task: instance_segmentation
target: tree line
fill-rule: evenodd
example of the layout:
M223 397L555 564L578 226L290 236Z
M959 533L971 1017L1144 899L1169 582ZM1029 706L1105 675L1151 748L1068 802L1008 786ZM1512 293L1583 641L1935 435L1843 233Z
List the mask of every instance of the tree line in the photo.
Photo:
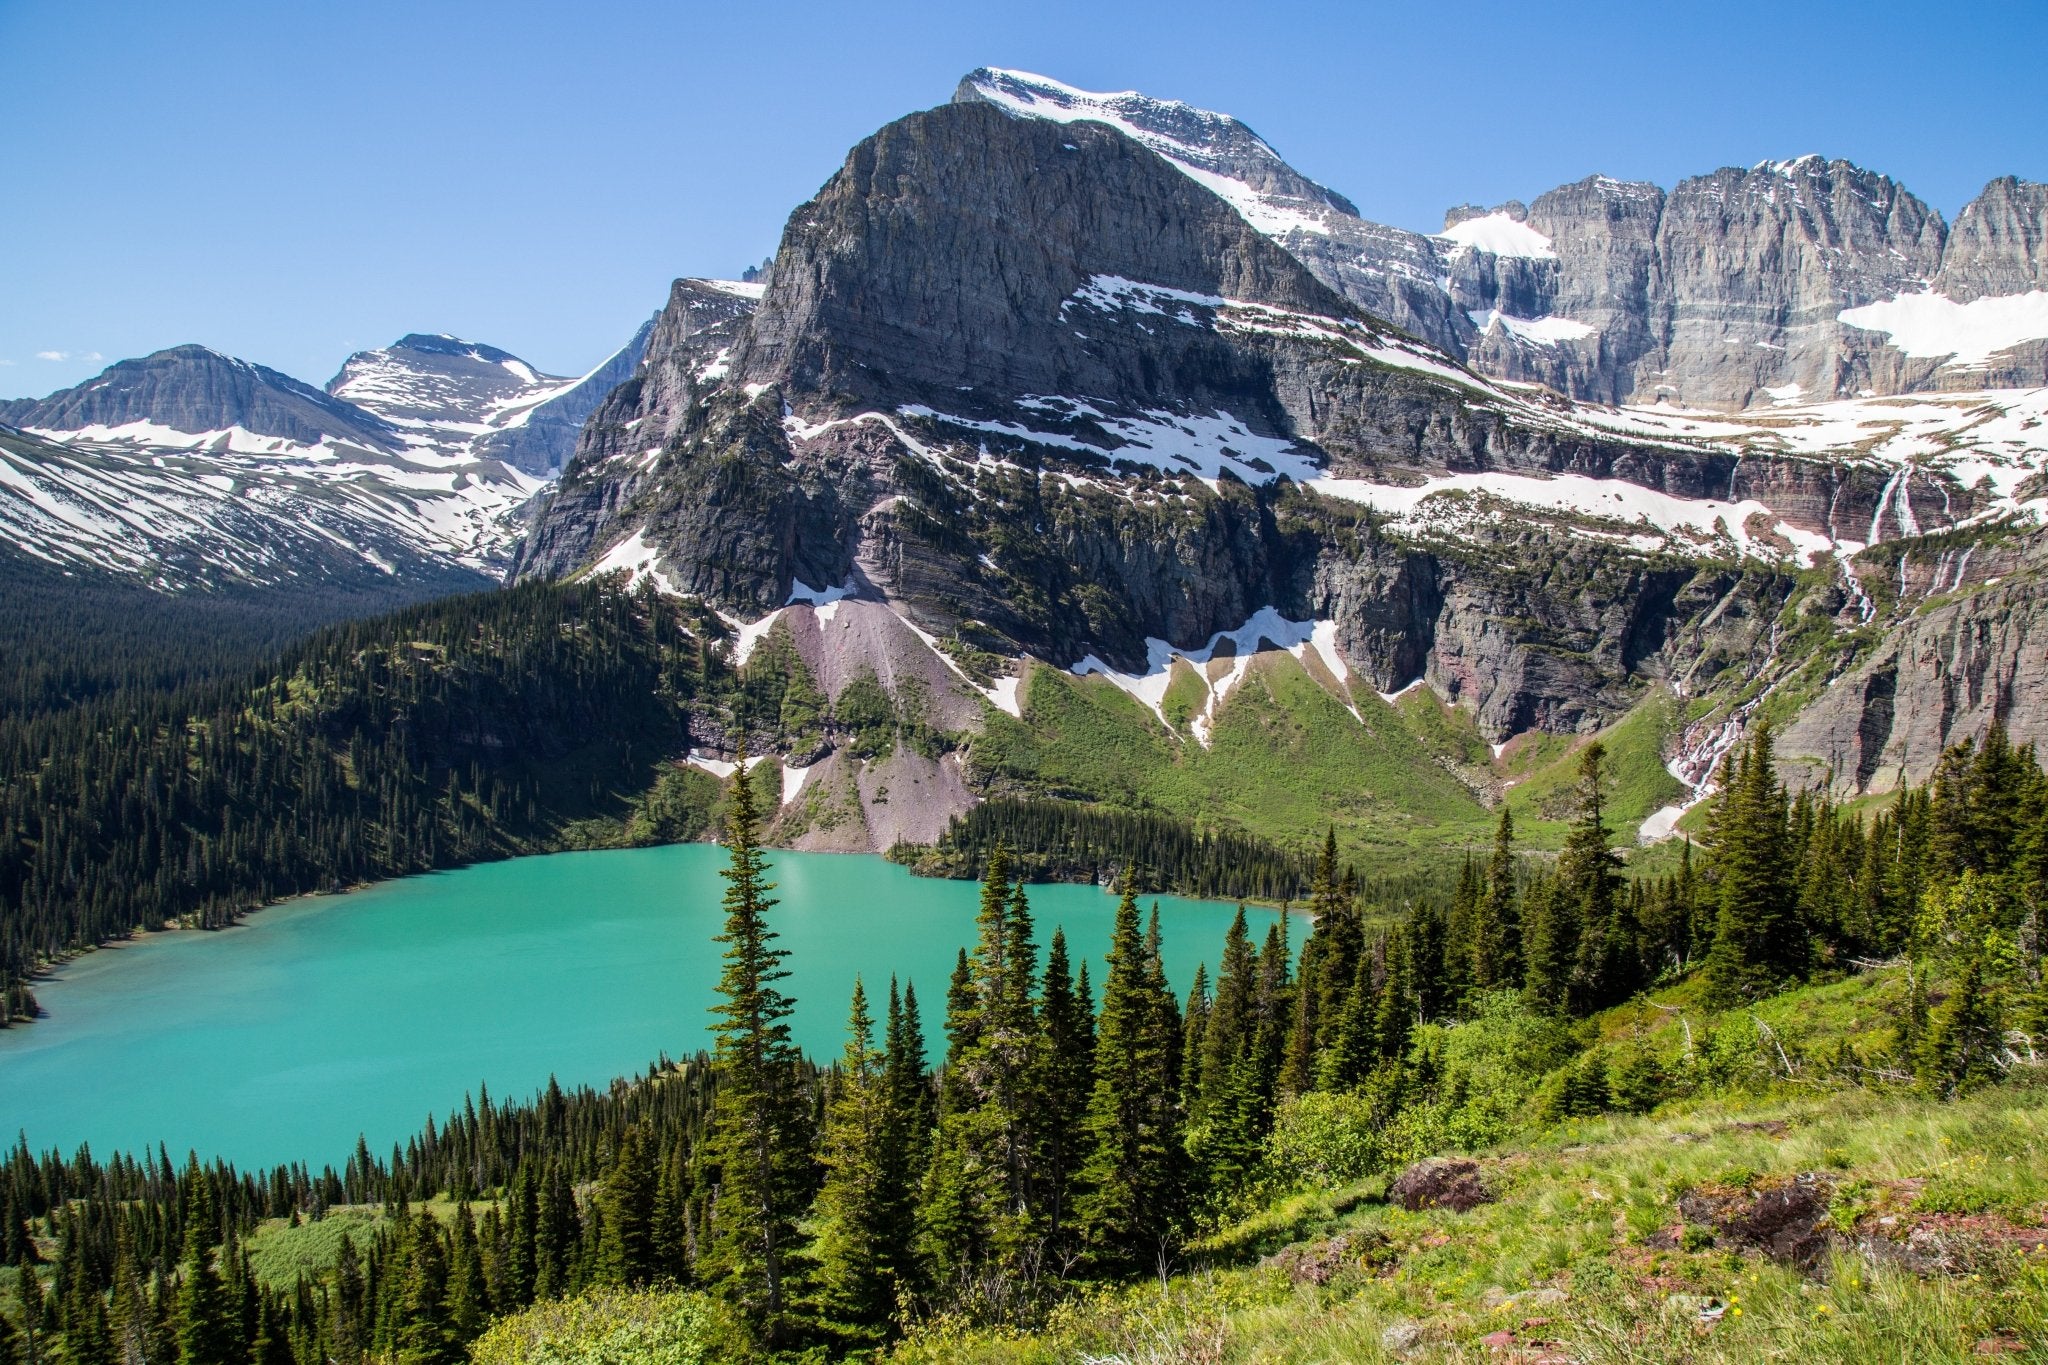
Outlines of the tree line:
M0 1020L31 1011L25 982L38 966L62 953L175 921L210 928L276 898L507 855L542 845L571 819L618 810L652 784L658 760L684 746L687 706L708 689L735 686L666 602L585 585L533 584L411 608L382 619L330 627L293 646L258 676L218 679L166 693L121 693L93 703L0 717L0 986L10 1001Z

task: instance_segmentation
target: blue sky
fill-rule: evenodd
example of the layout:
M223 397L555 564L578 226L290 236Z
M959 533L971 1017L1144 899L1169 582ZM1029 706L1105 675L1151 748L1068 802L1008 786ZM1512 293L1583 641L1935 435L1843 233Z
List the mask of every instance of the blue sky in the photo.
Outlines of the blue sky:
M1035 70L1090 89L1142 89L1237 114L1301 170L1350 196L1369 218L1434 231L1451 203L1525 198L1591 172L1670 183L1716 167L1818 151L1890 173L1949 217L1993 175L2048 180L2048 6L2033 0L1926 3L1352 3L892 3L888 0L535 4L462 0L238 3L227 0L0 0L8 116L0 122L0 396L39 395L86 378L110 360L196 340L323 384L347 354L414 330L450 332L506 347L551 372L580 372L626 339L678 274L731 274L771 253L786 215L830 175L854 142L897 115L944 101L961 74L982 63Z

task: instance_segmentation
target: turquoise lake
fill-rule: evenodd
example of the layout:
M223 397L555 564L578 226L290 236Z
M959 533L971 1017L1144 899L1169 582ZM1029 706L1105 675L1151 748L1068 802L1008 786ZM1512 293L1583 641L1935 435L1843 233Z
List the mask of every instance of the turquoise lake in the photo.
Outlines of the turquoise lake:
M178 1160L189 1150L247 1165L297 1160L340 1168L360 1132L381 1152L455 1107L482 1082L496 1099L529 1097L553 1075L567 1088L642 1071L662 1053L683 1057L708 1044L708 1009L718 973L724 850L707 844L544 856L422 876L267 908L231 930L164 934L82 956L36 989L47 1018L0 1032L0 1141L24 1132L34 1151L88 1142L99 1155L163 1143ZM933 1055L943 1047L944 994L958 949L973 942L976 884L918 878L874 855L769 854L780 903L770 915L788 956L796 1041L821 1060L837 1055L855 974L863 975L879 1017L891 974L916 984ZM1116 899L1097 888L1047 884L1030 889L1041 951L1058 925L1099 989ZM1235 906L1159 896L1165 963L1178 993L1186 992L1198 962L1215 963ZM1278 912L1253 910L1255 942Z

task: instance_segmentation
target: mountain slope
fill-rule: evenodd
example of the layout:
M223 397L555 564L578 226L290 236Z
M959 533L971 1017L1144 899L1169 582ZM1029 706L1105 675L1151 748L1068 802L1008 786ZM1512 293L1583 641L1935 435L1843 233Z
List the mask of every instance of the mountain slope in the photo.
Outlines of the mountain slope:
M40 400L22 399L0 404L0 421L19 428L143 442L161 433L175 433L170 442L184 446L191 437L221 434L268 437L310 447L328 439L376 448L394 446L399 436L394 426L348 401L339 401L279 372L196 345L182 345L139 359L116 362L95 379Z
M477 460L407 439L398 423L257 365L189 345L115 365L92 381L42 400L7 404L7 417L20 431L0 437L0 518L18 551L76 572L114 572L168 591L231 584L280 586L387 580L473 586L504 561L519 530L517 512L542 486L540 481L493 460Z

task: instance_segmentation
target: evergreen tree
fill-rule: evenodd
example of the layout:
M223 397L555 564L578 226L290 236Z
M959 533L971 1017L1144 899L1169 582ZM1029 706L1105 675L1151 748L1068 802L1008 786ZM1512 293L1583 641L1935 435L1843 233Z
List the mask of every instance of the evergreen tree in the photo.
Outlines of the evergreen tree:
M1150 955L1140 931L1134 892L1127 879L1116 915L1097 1029L1094 1084L1085 1125L1090 1150L1082 1172L1083 1192L1075 1205L1076 1231L1090 1263L1101 1273L1120 1274L1149 1268L1170 1249L1178 1232L1178 1118L1168 1044L1160 1020L1173 1009L1170 996L1161 1002Z
M206 1180L194 1159L188 1166L185 1179L193 1195L187 1215L182 1273L178 1294L176 1333L179 1365L241 1365L241 1348L234 1319L234 1311L213 1261L216 1219Z
M1704 971L1711 997L1725 1004L1756 997L1790 979L1804 976L1809 964L1809 945L1805 927L1798 921L1793 873L1787 843L1787 801L1776 777L1770 725L1760 721L1718 804L1715 826L1719 911Z
M461 1359L461 1351L453 1336L446 1306L448 1285L447 1260L440 1233L432 1217L423 1214L411 1220L411 1243L402 1295L402 1312L396 1335L396 1365L451 1365Z
M819 1157L826 1173L813 1210L810 1258L815 1264L820 1307L827 1323L851 1341L877 1341L889 1321L896 1302L891 1227L894 1218L890 1144L900 1140L901 1127L893 1113L886 1054L873 1046L873 1027L863 986L857 976L850 1008L847 1045L831 1082L831 1099L821 1135Z
M1470 935L1471 957L1469 979L1474 990L1485 991L1512 988L1521 983L1520 946L1520 925L1516 904L1512 814L1503 801L1496 829L1493 851L1488 864L1484 889L1475 908Z
M446 1308L450 1329L456 1343L466 1343L478 1336L492 1315L492 1304L486 1282L482 1251L469 1205L465 1202L458 1206L450 1243L448 1282L446 1294Z
M658 1180L642 1129L637 1124L625 1128L597 1198L603 1217L603 1234L598 1253L597 1279L604 1283L636 1287L651 1283L658 1275L658 1259L655 1241L654 1208Z
M1064 932L1056 928L1049 948L1039 1011L1041 1043L1036 1053L1039 1071L1032 1088L1039 1109L1035 1132L1047 1235L1056 1243L1063 1243L1085 1146L1084 1122L1093 1085L1093 1039L1088 1007L1072 977Z
M727 855L724 932L715 939L725 946L723 971L717 989L722 1002L714 1007L718 1086L704 1159L715 1173L711 1236L698 1264L698 1271L772 1349L789 1338L789 1255L810 1185L809 1134L797 1054L786 1023L794 1003L774 984L788 976L766 916L774 905L757 836L758 817L752 786L744 780L732 783L726 822ZM745 774L747 754L742 743L739 772Z
M1606 749L1597 741L1586 746L1581 756L1576 816L1557 860L1552 906L1568 905L1576 931L1566 989L1566 1009L1582 1016L1627 998L1636 987L1633 965L1637 958L1634 927L1624 908L1618 857L1609 846L1610 834L1604 822L1603 763Z
M1576 900L1560 893L1556 877L1543 876L1529 884L1522 899L1525 918L1524 965L1524 995L1529 1008L1538 1013L1555 1016L1564 1014L1569 1006L1572 969L1577 957L1579 930Z
M1944 1098L1951 1098L2003 1077L2003 1029L1997 997L1986 990L1983 954L1980 950L1967 952L1951 994L1931 1018L1916 1073L1923 1087Z

